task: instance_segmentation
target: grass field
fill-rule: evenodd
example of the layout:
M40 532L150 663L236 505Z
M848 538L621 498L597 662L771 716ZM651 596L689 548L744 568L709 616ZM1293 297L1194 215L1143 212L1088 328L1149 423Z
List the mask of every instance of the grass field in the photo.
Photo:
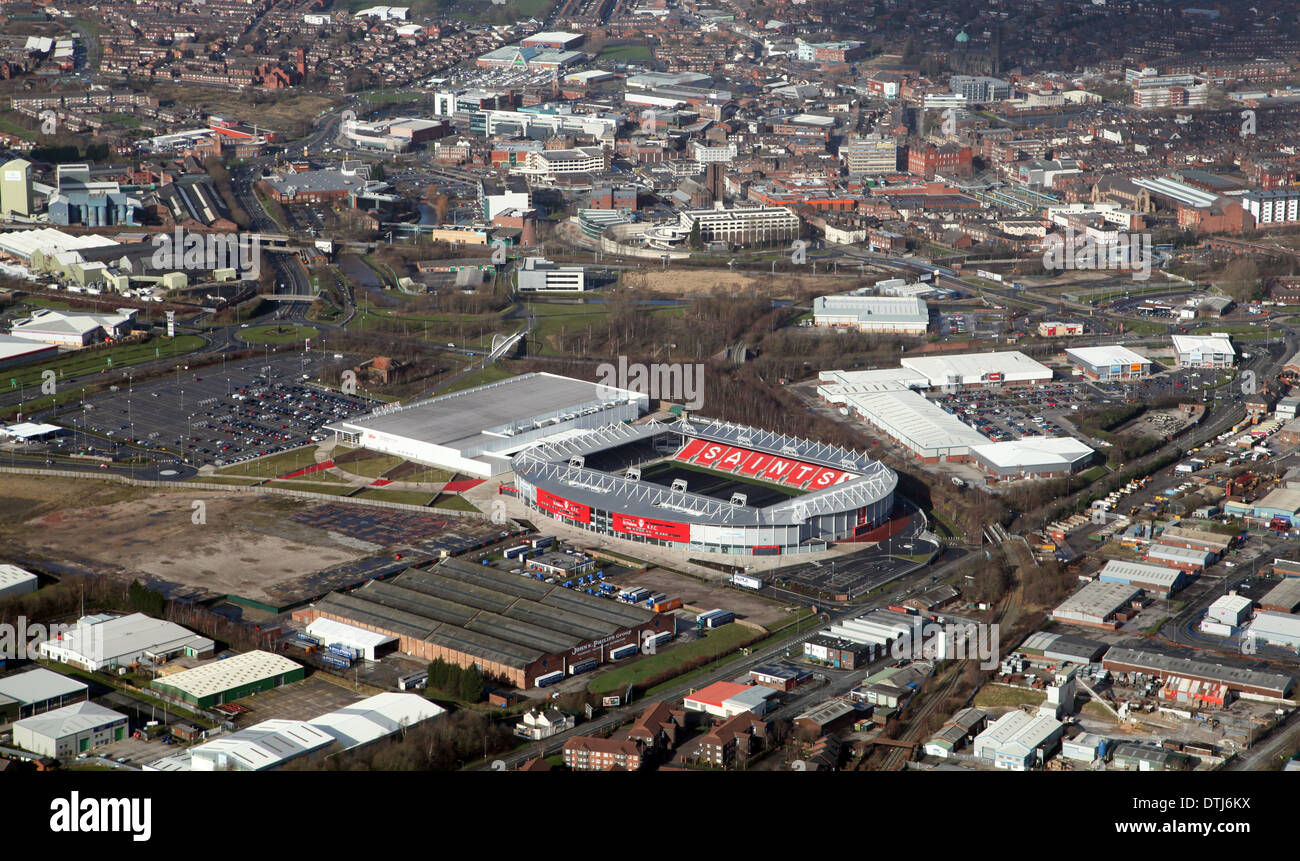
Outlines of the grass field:
M298 448L261 458L221 468L216 471L216 475L255 476L266 478L280 476L313 465L317 462L315 456L316 447L312 445Z
M744 644L754 639L755 631L745 626L733 623L710 631L702 638L688 643L666 647L656 654L643 656L623 666L604 673L592 679L588 687L589 692L600 694L621 691L631 684L638 684L672 669L683 665L696 658L717 658L730 652L735 652Z
M348 495L352 488L347 485L334 485L320 482L290 481L271 481L266 486L284 489L342 496Z
M619 45L607 46L598 54L597 59L609 59L617 62L628 63L646 62L651 59L652 55L649 45L641 44Z
M802 495L805 491L795 488L783 487L743 476L717 472L687 464L664 462L653 466L643 471L643 479L669 488L675 478L686 479L690 491L721 500L730 500L735 492L745 493L750 506L765 507L785 499Z
M1046 694L1041 692L1017 688L999 684L986 684L979 690L974 699L973 704L978 707L1015 707L1023 704L1034 705L1040 704L1046 700Z
M308 326L290 326L269 325L240 330L237 337L249 344L286 344L299 342L307 338L316 338L319 333L316 328Z
M429 503L431 494L418 491L390 490L380 489L366 489L355 494L353 498L362 498L386 501L390 502L424 506Z
M479 509L460 496L455 494L439 494L430 504L431 507L454 511L463 511L472 512L479 511Z

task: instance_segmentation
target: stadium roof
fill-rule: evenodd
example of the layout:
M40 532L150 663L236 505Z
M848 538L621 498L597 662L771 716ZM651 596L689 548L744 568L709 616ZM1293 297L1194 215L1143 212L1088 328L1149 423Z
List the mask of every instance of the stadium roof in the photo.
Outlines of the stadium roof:
M270 652L258 650L237 655L156 679L153 684L166 686L184 692L197 699L202 698L299 669L300 665L289 659Z
M952 383L955 377L963 385L987 381L990 374L1002 374L1002 382L1022 382L1052 379L1052 370L1017 350L969 354L902 358L900 364L927 377L931 385L936 387Z
M370 431L403 437L458 450L463 456L471 457L486 451L499 451L510 438L569 415L596 415L612 404L648 399L646 395L623 389L546 373L530 373L462 391L401 405L382 407L365 416L337 422L326 428L356 433Z
M653 421L638 425L613 425L555 443L533 447L520 452L512 461L513 471L531 483L557 489L565 498L595 508L609 508L612 494L617 497L620 512L648 517L685 516L724 525L795 524L817 515L868 505L890 494L898 482L894 471L862 454L832 445L720 421L683 418L669 426ZM856 474L856 478L759 509L687 491L675 491L670 488L580 466L573 458L616 446L650 439L669 430L684 436L771 453Z
M1102 346L1070 348L1065 351L1067 356L1093 367L1107 367L1123 365L1150 364L1151 360L1121 345L1106 345Z
M1073 437L1053 437L1039 436L1004 442L983 444L971 447L971 452L997 468L1011 469L1067 467L1091 456L1094 450Z

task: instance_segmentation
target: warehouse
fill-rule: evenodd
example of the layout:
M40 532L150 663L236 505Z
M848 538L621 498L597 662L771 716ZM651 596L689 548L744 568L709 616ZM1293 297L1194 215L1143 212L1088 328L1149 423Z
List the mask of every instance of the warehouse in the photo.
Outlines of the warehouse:
M1271 491L1254 503L1249 516L1255 521L1267 525L1276 520L1284 521L1289 524L1300 519L1300 489L1280 487Z
M894 441L902 445L923 461L932 462L967 459L973 446L985 445L990 442L988 438L914 391L885 391L849 398L848 403L857 416Z
M1193 528L1178 526L1167 526L1159 534L1160 543L1165 545L1185 547L1191 549L1205 550L1217 556L1221 555L1229 549L1232 543L1232 536Z
M1083 376L1093 380L1116 380L1139 379L1149 376L1152 370L1152 361L1125 347L1118 345L1072 348L1065 351L1067 357Z
M1038 632L1028 636L1016 650L1034 658L1039 658L1051 662L1065 662L1079 664L1088 664L1098 662L1108 647L1105 643L1071 635Z
M384 692L312 719L308 723L330 735L340 746L342 750L350 750L393 735L444 713L445 709L420 695L404 693Z
M971 461L994 480L1064 477L1080 470L1091 462L1094 450L1073 437L1044 437L1027 437L1017 440L971 446L970 451Z
M1174 352L1180 367L1209 368L1228 368L1235 364L1236 351L1231 342L1230 336L1223 333L1213 333L1209 336L1175 335L1172 338Z
M1269 591L1259 601L1260 609L1265 611L1292 614L1300 607L1300 578L1287 578Z
M1191 660L1156 652L1138 650L1116 646L1109 649L1103 660L1104 667L1114 673L1142 673L1162 678L1176 676L1206 682L1226 684L1231 691L1277 698L1286 698L1296 681L1288 674L1245 669L1202 661Z
M769 700L778 693L772 688L761 685L748 685L724 681L712 684L685 697L683 703L685 708L690 711L702 712L725 719L750 711L760 716L769 710Z
M1000 769L1019 771L1026 771L1049 757L1063 734L1065 725L1048 714L1033 714L1019 710L1006 713L973 740L972 754Z
M929 326L929 310L924 300L913 297L891 297L844 294L817 297L813 303L814 325L821 327L851 328L863 332L914 335L925 335Z
M9 564L0 564L0 600L13 598L36 591L38 587L38 579L36 575L16 566Z
M237 655L153 680L149 686L160 692L175 697L200 708L231 702L251 694L269 690L282 685L301 680L305 677L305 669L293 661L274 653L258 650Z
M1124 583L1093 581L1065 600L1052 611L1052 619L1069 623L1113 630L1118 629L1125 620L1116 618L1123 610L1131 608L1141 595L1141 589Z
M398 640L396 636L378 633L327 618L319 618L307 626L306 632L326 645L338 644L352 648L365 660L375 661L396 649Z
M193 748L189 752L190 766L193 771L263 771L280 766L294 759L328 747L335 742L335 738L323 729L304 721L273 719L261 722Z
M176 624L138 613L119 617L103 615L81 617L75 628L56 640L48 640L40 644L39 651L44 657L91 671L117 667L127 667L144 662L160 663L180 655L195 658L210 658L214 649L213 641Z
M645 633L675 633L675 618L638 607L593 597L574 590L452 558L428 569L413 569L386 581L374 581L349 592L333 593L292 615L297 622L312 623L322 617L398 638L400 651L426 661L438 658L464 667L477 666L485 676L501 679L522 689L532 687L536 678L558 671L566 673L574 663L592 658L604 663L611 651L621 646L640 644Z
M928 380L930 387L948 390L954 387L970 388L1043 384L1052 381L1053 370L1018 351L1000 351L969 354L911 357L901 359L901 366L921 374Z
M539 441L559 437L580 429L591 429L637 419L648 408L649 395L547 373L530 373L458 392L402 405L386 405L365 416L340 421L325 427L334 432L339 442L485 478L509 471L511 455Z
M30 339L18 338L7 335L0 335L0 369L42 359L55 358L58 354L58 346L46 344L34 342Z
M1262 611L1256 614L1249 628L1249 632L1258 641L1268 645L1292 649L1300 649L1300 616L1274 612Z
M88 699L88 685L42 667L39 667L0 679L0 723L32 716L64 707Z
M1208 551L1168 545L1158 543L1150 546L1144 556L1144 560L1155 564L1177 569L1187 573L1198 573L1203 570L1214 561L1214 555Z
M1117 560L1109 560L1097 575L1101 581L1129 584L1161 598L1167 598L1191 582L1189 577L1184 571L1164 566Z
M820 634L806 641L804 645L805 658L821 662L838 669L853 670L866 665L874 655L877 647L825 634Z
M13 742L17 747L51 758L68 759L102 746L124 740L129 722L127 716L87 701L63 707L21 720L13 724Z

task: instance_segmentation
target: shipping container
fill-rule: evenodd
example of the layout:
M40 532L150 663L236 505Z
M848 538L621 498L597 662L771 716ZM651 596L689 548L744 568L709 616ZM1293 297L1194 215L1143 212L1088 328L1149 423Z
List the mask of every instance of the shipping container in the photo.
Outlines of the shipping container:
M295 635L295 640L300 643L317 646L321 644L320 640L304 632L297 632Z
M611 661L614 661L633 656L638 653L638 646L635 644L630 644L610 649L608 656Z
M427 684L427 671L422 671L398 678L398 690L405 691L424 688Z
M652 609L656 612L668 612L682 607L682 600L679 596L658 601L652 604Z
M535 686L541 688L553 684L560 681L565 677L563 671L554 671L535 678Z
M321 661L326 664L344 669L352 667L352 661L340 655L335 654L331 652L325 652L320 655Z
M346 659L349 661L355 661L360 657L360 653L356 648L339 643L332 643L327 648L329 653Z

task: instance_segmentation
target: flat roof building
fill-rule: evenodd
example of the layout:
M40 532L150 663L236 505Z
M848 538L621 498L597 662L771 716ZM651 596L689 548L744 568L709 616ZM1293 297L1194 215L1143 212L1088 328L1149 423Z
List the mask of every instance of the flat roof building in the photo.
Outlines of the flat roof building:
M1173 676L1226 685L1232 691L1280 698L1286 697L1295 685L1295 679L1288 674L1247 669L1221 664L1182 658L1158 652L1117 646L1109 649L1103 659L1103 664L1109 671L1126 673L1137 672L1149 674L1162 678Z
M245 653L153 680L150 687L201 708L227 703L249 695L303 679L305 675L304 668L288 658L269 652L259 650Z
M38 667L0 679L0 723L29 717L45 712L61 708L88 699L88 688L86 684L42 667Z
M93 672L108 668L131 666L146 661L159 663L180 655L195 658L211 657L214 649L213 641L174 623L152 618L140 612L125 616L87 616L79 620L76 627L57 640L47 640L38 646L41 656Z
M846 403L857 416L909 450L918 457L929 462L967 459L972 447L988 444L991 440L915 391L904 390L878 392L848 397Z
M13 742L17 747L48 757L65 760L99 747L121 741L125 738L128 722L127 716L91 702L86 701L67 706L18 721L13 726Z
M33 592L38 588L38 579L36 575L12 564L0 564L0 600L12 598Z
M1068 475L1082 468L1092 460L1094 450L1073 437L1050 437L1042 436L1010 441L977 445L970 448L971 461L995 480L1022 478L1048 478Z
M1287 578L1273 588L1260 599L1259 603L1261 610L1284 613L1295 613L1300 606L1300 578Z
M1212 563L1215 557L1210 551L1157 543L1150 546L1144 556L1144 560L1156 564L1178 569L1190 573L1199 572Z
M1122 623L1116 619L1116 614L1128 606L1141 595L1141 589L1124 583L1097 581L1087 584L1051 611L1053 620L1114 630Z
M772 688L761 685L747 685L730 682L716 682L684 698L684 706L687 710L701 712L726 719L745 712L753 712L758 715L764 714L768 709L768 700L778 692Z
M1231 367L1235 364L1236 352L1229 335L1221 333L1214 333L1209 336L1177 335L1172 336L1173 348L1180 367L1215 368Z
M851 294L816 297L813 304L814 325L821 327L842 327L853 328L863 332L914 335L924 335L929 327L929 310L923 299L912 297L867 296Z
M1049 756L1063 734L1064 724L1047 714L1032 714L1019 710L1006 713L973 740L972 754L1000 769L1019 771L1026 771Z
M324 729L305 721L281 719L270 719L194 747L189 752L192 771L262 771L278 767L294 759L328 747L335 742L336 738Z
M1259 641L1269 645L1291 649L1300 648L1300 617L1286 613L1259 611L1255 616L1249 627L1249 633Z
M1129 584L1166 599L1190 582L1188 575L1180 570L1164 566L1110 559L1097 575L1103 581Z
M445 713L446 709L417 694L388 692L383 692L312 719L308 723L330 735L346 751L393 735Z
M1149 376L1152 371L1152 361L1125 347L1118 345L1103 346L1070 348L1065 351L1066 356L1085 377L1096 380L1139 379Z

